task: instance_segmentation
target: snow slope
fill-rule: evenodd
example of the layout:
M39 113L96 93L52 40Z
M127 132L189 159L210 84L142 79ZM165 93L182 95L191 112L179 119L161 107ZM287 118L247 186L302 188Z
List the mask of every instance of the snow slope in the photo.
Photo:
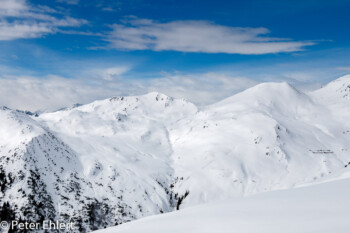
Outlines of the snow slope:
M104 230L96 231L96 233L141 233L145 232L160 233L176 233L180 232L193 233L278 233L294 233L298 232L307 233L328 233L332 232L341 233L345 233L349 232L350 224L350 203L349 199L350 193L350 178L348 173L347 179L339 180L317 185L300 188L281 191L274 191L243 198L235 198L230 200L196 206L171 213L149 217Z
M329 113L333 115L338 121L342 121L343 125L347 127L344 132L345 134L349 134L350 130L349 123L348 119L350 118L350 113L349 109L350 101L350 75L347 75L335 80L331 82L325 86L311 93L310 92L310 96L315 99L315 101L323 103L328 109Z
M64 143L48 130L32 119L24 113L19 111L13 111L6 108L1 108L0 111L0 187L1 206L4 207L4 203L8 203L12 208L5 213L2 212L3 215L8 216L14 215L13 218L20 219L25 219L31 222L37 222L41 219L61 219L67 221L78 214L70 206L80 204L82 208L84 206L79 202L81 191L88 192L86 189L82 189L80 185L88 182L81 179L79 174L82 168L79 160L73 151Z
M178 129L171 136L174 153L174 163L176 177L184 177L184 181L176 184L174 190L179 193L183 193L187 190L191 193L183 202L184 207L209 201L279 189L291 188L300 184L316 181L337 172L344 170L344 166L350 161L349 156L350 135L342 133L349 128L349 122L342 121L340 117L342 113L333 114L321 101L317 102L310 97L286 83L263 83L215 104L207 107L190 119L186 119L179 123ZM350 112L350 104L344 106L344 111Z
M40 119L36 117L32 118L24 112L1 108L0 113L0 154L0 182L1 212L4 216L9 214L30 222L38 222L42 219L58 219L65 222L75 222L79 229L75 232L87 232L108 226L111 226L142 217L173 210L173 204L170 200L169 184L172 180L172 169L168 162L171 152L165 129L152 118L160 114L166 119L169 125L177 120L171 116L173 109L169 108L169 116L166 115L168 104L181 107L187 105L182 114L198 110L193 105L182 100L177 100L155 93L151 93L141 100L136 97L124 98L114 98L103 101L98 101L88 105L44 115ZM149 97L152 101L159 102L159 106L143 106ZM11 211L2 212L8 202L11 207ZM135 112L136 117L128 117L128 111ZM49 114L51 121L43 121ZM55 116L59 117L55 123Z
M8 201L15 216L26 220L37 221L43 218L61 219L78 223L79 229L75 232L87 232L144 217L209 202L250 195L273 190L286 189L336 178L350 169L350 124L347 119L350 114L349 99L345 97L350 83L350 76L343 77L312 93L303 93L286 83L264 83L212 105L199 109L188 101L172 98L159 93L151 93L142 96L116 97L49 113L44 113L37 117L23 112L4 108L0 109L0 210L3 205ZM34 213L28 214L34 203L37 207Z

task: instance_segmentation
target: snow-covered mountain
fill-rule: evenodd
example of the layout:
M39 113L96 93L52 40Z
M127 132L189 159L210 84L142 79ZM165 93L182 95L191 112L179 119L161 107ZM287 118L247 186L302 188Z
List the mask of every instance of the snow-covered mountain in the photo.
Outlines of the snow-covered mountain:
M177 132L173 137L174 162L177 176L184 177L185 182L178 183L175 187L176 192L183 193L187 190L191 192L184 202L184 206L245 194L252 194L264 191L293 187L299 184L316 180L343 169L350 160L349 154L350 136L347 132L350 126L348 122L341 121L337 115L333 115L328 107L294 88L286 83L263 83L215 104L207 107L190 119L179 123ZM343 110L350 112L350 103Z
M200 109L188 101L172 98L159 93L151 93L141 96L117 97L35 116L22 111L0 108L0 215L33 222L49 219L74 222L77 227L76 232L86 232L126 222L143 217L203 203L279 189L285 189L334 177L350 169L350 124L347 120L350 115L350 76L345 76L312 93L304 93L285 83L263 83L215 104Z

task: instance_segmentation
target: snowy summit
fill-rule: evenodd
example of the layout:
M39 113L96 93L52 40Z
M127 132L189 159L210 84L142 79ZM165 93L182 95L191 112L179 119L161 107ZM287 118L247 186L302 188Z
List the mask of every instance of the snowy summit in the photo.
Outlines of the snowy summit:
M36 116L23 111L0 108L0 203L11 214L29 222L35 222L46 219L74 222L78 232L88 232L117 225L148 216L181 210L177 213L141 220L102 232L125 232L142 232L136 229L153 229L161 221L160 227L173 225L180 232L211 232L190 230L191 226L185 224L178 229L175 222L198 215L206 227L210 218L209 213L214 211L225 219L230 219L245 231L241 221L249 221L244 215L245 211L264 211L267 207L261 203L270 200L280 193L286 200L306 192L309 199L300 198L302 203L312 201L312 196L328 185L291 191L283 191L261 194L266 192L297 187L339 179L349 172L350 117L350 76L345 76L316 91L305 93L286 83L262 83L215 104L200 108L185 100L172 98L157 92L139 96L115 97ZM340 220L345 221L344 216L349 216L349 206L345 203L348 209L341 208L333 210L346 212ZM337 188L348 184L348 180L329 186ZM273 202L278 212L281 199L277 198ZM210 204L192 208L197 205L215 202L219 205ZM218 227L218 232L233 232ZM214 224L222 224L221 220L214 220ZM330 193L337 199L338 193ZM315 203L325 200L320 197ZM292 211L293 206L285 206ZM346 201L342 195L339 200Z

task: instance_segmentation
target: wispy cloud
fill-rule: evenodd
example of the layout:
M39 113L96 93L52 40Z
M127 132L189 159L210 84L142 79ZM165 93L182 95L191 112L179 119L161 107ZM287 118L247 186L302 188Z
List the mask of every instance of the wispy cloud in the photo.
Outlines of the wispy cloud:
M57 2L64 3L71 5L75 5L79 3L79 0L56 0Z
M26 110L55 110L64 107L68 107L76 103L85 104L100 99L105 99L110 97L124 95L128 96L133 95L140 95L155 91L177 98L184 98L200 106L211 104L233 95L257 84L261 82L267 82L286 81L304 91L314 90L318 88L332 77L332 80L340 76L333 77L333 73L326 70L302 71L293 71L284 66L282 68L287 71L269 72L270 68L260 70L260 76L255 73L243 75L246 72L229 73L224 71L220 71L200 73L186 73L178 71L172 73L164 72L159 73L152 78L145 78L134 70L132 64L122 64L109 66L86 64L84 70L67 78L55 75L50 75L45 77L27 76L21 76L7 70L7 67L0 67L0 73L12 73L12 75L4 75L0 76L0 106L4 105L14 109L16 108Z
M25 0L0 0L0 16L18 16L19 13L28 10L28 6L25 2Z
M91 78L101 79L111 81L121 78L123 74L127 73L130 69L130 67L128 66L118 66L116 67L112 67L103 69L99 69L89 70L87 75L91 76L92 75L94 76Z
M71 105L78 102L88 102L92 100L92 98L101 98L101 90L91 85L85 84L81 81L54 76L50 76L43 80L39 78L27 76L14 77L0 78L0 105L4 105L16 109L22 109L34 111L37 110L53 110Z
M210 104L257 84L256 81L246 78L213 73L209 73L193 75L169 75L153 79L126 79L119 75L114 74L123 72L123 67L120 68L114 67L99 73L98 77L86 79L71 79L55 76L49 76L44 79L40 78L28 76L7 76L0 79L0 106L4 105L11 108L35 111L38 110L55 110L64 107L70 106L76 103L88 103L98 99L105 99L113 96L126 95L141 95L153 91L157 91L174 97L187 99L199 105L203 105ZM216 92L212 90L221 90Z
M335 69L342 71L346 71L350 72L350 66L348 67L338 67Z
M36 38L48 34L56 33L60 28L69 27L77 27L87 23L85 20L73 18L62 14L54 9L44 6L33 6L24 0L0 0L0 40L12 40L24 38Z
M110 43L111 48L130 50L178 51L185 52L219 53L242 54L262 54L301 51L306 46L313 45L313 42L301 41L296 41L284 38L276 38L267 36L270 32L267 28L260 28L231 27L214 24L208 21L174 21L165 23L161 23L147 19L130 18L121 24L116 24L112 25L112 30L107 39Z

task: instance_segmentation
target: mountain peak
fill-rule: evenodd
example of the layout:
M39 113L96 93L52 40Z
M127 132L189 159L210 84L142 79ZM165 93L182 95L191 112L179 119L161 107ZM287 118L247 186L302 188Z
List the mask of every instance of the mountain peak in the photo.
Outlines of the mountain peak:
M311 93L312 96L318 99L320 99L324 101L338 103L336 102L342 101L346 101L350 100L350 75L345 75L329 83L325 86Z
M175 99L172 97L170 97L162 93L158 92L154 92L156 91L143 95L142 96L142 97L149 98L152 100L152 99L156 101L162 101L169 100L171 101Z
M247 106L264 105L275 105L280 103L282 105L286 105L286 103L297 103L301 101L308 101L308 96L303 93L290 84L286 82L269 82L267 83L262 83L252 87L242 92L221 101L217 104L213 104L215 105L238 104L244 103L246 107Z
M286 91L291 92L295 92L300 94L301 92L292 85L290 83L284 82L266 82L264 83L258 84L255 86L248 89L247 90L247 91L256 92L272 91L279 92L284 92Z
M146 99L159 101L160 100L173 100L173 98L166 95L162 93L158 92L150 92L148 93L143 95L133 96L117 96L109 98L109 101L122 101L131 99L139 101L137 100L141 99Z
M324 87L320 89L327 88L331 88L340 91L345 88L349 88L350 84L350 75L345 75L333 81L332 81Z
M350 82L350 74L346 74L348 75L345 75L333 81L334 82L341 81L345 81Z
M303 93L290 84L286 82L268 82L264 83L258 84L257 85L250 88L242 92L235 95L235 96L239 96L241 95L246 97L251 96L257 98L266 98L270 97L271 98L275 98L279 96L291 95L300 96L298 95L303 95Z

